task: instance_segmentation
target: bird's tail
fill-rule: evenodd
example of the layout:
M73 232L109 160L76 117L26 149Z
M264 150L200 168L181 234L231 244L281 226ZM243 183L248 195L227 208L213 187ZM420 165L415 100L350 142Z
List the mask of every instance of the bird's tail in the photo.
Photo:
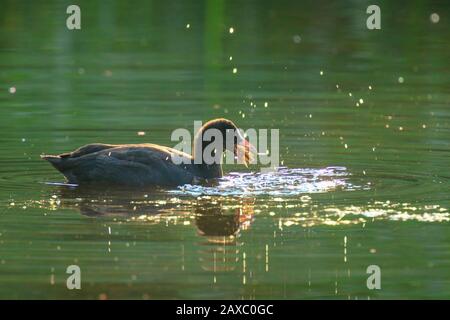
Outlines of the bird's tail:
M41 155L41 159L45 160L52 164L55 168L61 171L63 168L63 158L62 158L58 155Z
M41 155L41 159L43 159L47 161L55 168L65 176L68 183L72 183L77 184L77 180L75 176L73 174L71 170L71 163L70 159L63 157L59 155Z

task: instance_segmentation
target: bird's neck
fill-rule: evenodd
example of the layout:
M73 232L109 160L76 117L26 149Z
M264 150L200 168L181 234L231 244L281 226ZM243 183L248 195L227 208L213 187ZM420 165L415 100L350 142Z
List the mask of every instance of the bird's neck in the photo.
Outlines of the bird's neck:
M207 141L203 141L202 137L203 133L206 129L202 128L197 134L194 140L192 159L193 159L197 174L202 177L206 179L219 178L223 175L222 167L223 151L224 153L223 147L216 151L217 153L215 157L216 161L212 163L212 159L208 159L209 161L205 161L205 157L208 157L204 153L205 149L211 142Z
M197 175L205 179L210 179L219 178L223 176L222 166L219 162L219 164L210 164L212 165L204 164L200 164L196 165L196 171Z

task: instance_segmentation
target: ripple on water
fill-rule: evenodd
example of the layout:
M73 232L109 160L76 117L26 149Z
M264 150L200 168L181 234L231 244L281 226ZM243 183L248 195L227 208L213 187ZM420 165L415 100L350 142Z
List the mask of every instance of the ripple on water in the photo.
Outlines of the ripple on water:
M308 193L317 193L326 192L338 189L342 191L360 190L368 187L352 184L349 180L350 174L345 167L307 168L301 168L291 169L284 167L280 167L276 171L251 173L240 173L232 172L218 180L217 184L208 186L200 185L186 185L179 187L177 190L169 191L175 194L197 196L203 195L216 196L293 196Z
M374 194L368 191L378 191L369 180L355 185L354 181L363 181L354 176L344 167L338 167L291 169L283 167L276 171L261 173L231 173L209 185L185 185L173 190L160 190L152 192L119 190L115 193L71 188L58 183L46 199L22 201L11 199L7 209L37 207L51 211L65 208L79 210L83 215L99 217L122 217L126 219L156 223L182 222L189 226L192 220L199 216L212 216L214 221L219 216L232 214L240 216L266 218L273 219L281 228L294 226L309 227L320 225L332 226L362 224L383 220L396 221L436 222L443 223L450 222L450 214L447 208L437 203L416 203L396 201L394 192L390 195L390 199L383 195L378 202L372 198ZM330 198L322 194L333 191L334 196ZM348 191L361 191L353 193L350 198ZM361 192L368 195L361 198Z

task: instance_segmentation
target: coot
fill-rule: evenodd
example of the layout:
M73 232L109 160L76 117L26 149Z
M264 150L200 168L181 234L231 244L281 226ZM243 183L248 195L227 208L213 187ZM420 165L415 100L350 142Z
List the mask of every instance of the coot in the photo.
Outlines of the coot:
M68 183L82 185L98 185L139 187L160 186L176 186L186 184L195 184L210 179L222 177L222 164L220 160L212 163L203 160L195 161L195 157L203 154L204 149L215 140L203 141L203 134L210 129L216 129L222 134L223 147L212 151L217 152L221 160L223 153L228 147L239 158L240 162L246 165L253 159L252 154L256 152L255 148L240 134L236 126L232 121L222 118L209 121L204 124L194 138L193 150L192 155L187 154L175 149L154 144L131 144L119 145L95 143L86 145L72 152L58 155L42 155L41 158L47 160L66 177ZM231 129L234 133L232 143L226 140ZM177 161L173 161L173 156L177 156Z

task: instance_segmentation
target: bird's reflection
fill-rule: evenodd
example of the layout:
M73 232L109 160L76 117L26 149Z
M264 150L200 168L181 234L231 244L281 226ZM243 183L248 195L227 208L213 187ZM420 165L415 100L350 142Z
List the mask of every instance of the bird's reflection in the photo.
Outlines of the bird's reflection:
M60 188L56 194L62 208L76 208L83 215L96 218L121 217L127 219L135 217L149 217L153 219L145 219L140 221L162 221L157 218L171 217L175 216L181 219L190 218L194 222L199 238L197 242L197 251L201 266L205 270L216 272L234 270L240 260L240 248L243 244L241 237L241 232L250 228L254 217L254 198L223 198L219 197L177 198L172 197L165 190L155 190L143 192L120 190L99 190L75 188Z
M254 198L235 198L205 197L191 198L172 197L163 190L152 190L152 192L139 192L135 190L116 190L112 189L104 190L82 188L58 188L55 196L60 202L60 206L64 208L77 208L82 215L93 217L130 217L138 215L152 215L172 212L180 215L194 214L199 235L206 236L234 236L241 230L245 230L250 226L253 215Z
M244 244L240 239L240 232L249 228L254 218L253 199L240 199L239 203L234 205L229 205L222 202L210 203L199 202L195 207L195 222L198 234L202 236L200 243L199 259L204 270L216 272L231 271L237 268L240 258L240 247Z
M231 205L222 202L208 203L204 201L198 202L195 206L195 223L198 230L198 234L207 237L212 242L229 242L226 240L238 237L241 230L245 230L249 228L253 219L253 199L245 199Z

